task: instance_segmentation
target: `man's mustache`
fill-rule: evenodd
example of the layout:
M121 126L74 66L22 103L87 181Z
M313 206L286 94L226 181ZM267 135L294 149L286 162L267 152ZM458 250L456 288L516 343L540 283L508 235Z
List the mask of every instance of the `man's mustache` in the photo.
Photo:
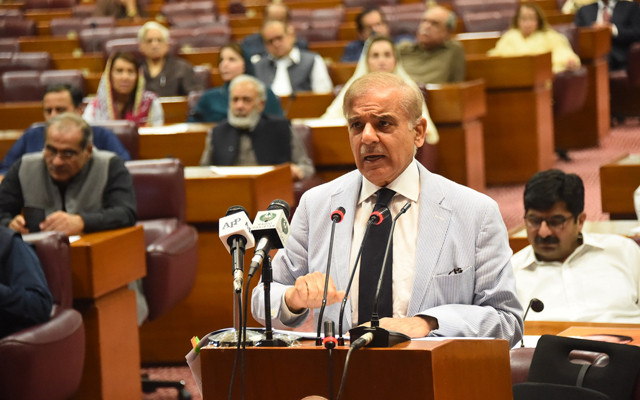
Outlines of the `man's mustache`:
M559 243L559 239L558 238L553 236L549 236L544 238L539 236L536 236L535 241L536 244L557 244Z

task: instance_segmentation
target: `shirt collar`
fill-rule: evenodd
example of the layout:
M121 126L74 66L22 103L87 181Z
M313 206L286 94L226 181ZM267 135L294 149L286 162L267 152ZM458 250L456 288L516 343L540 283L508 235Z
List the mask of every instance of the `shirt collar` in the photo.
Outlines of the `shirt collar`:
M598 0L597 2L598 4L598 8L599 10L604 8L606 6L611 10L615 7L617 0L610 0L608 1L608 5L605 5L603 1L602 0Z
M413 202L417 202L418 200L420 189L420 185L415 183L420 181L419 170L417 164L417 160L414 159L409 165L396 179L386 186L388 188L393 190L407 199ZM378 186L369 181L363 176L362 189L361 187L360 196L358 200L358 205L360 205L366 200L373 196L381 187Z
M299 64L301 57L300 49L294 46L290 52L290 53L280 58L273 58L275 62L282 61L289 61L294 64Z

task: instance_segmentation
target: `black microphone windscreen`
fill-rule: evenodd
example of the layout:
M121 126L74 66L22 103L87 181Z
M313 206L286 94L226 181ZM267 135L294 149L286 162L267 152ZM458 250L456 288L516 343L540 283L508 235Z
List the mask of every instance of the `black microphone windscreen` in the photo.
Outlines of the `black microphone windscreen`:
M226 216L241 212L244 212L247 216L249 215L246 209L242 206L238 205L234 205L234 206L229 207L225 215Z
M289 204L285 201L280 199L274 199L270 204L267 209L268 210L275 210L280 209L284 212L287 219L289 219L290 215L290 208Z
M543 311L544 307L544 303L540 300L536 298L533 298L531 301L531 309L535 312L539 312Z
M332 220L338 223L342 221L346 212L346 210L342 207L338 207L336 210L331 213L331 220Z

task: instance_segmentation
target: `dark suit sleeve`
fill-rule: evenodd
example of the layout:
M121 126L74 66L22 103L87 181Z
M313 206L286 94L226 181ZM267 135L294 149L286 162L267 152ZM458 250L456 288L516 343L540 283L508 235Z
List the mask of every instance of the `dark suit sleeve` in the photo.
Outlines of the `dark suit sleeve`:
M122 143L113 132L104 128L98 127L93 127L94 139L94 143L97 148L101 150L111 151L115 153L121 158L126 161L131 160L131 156Z
M88 233L96 231L121 228L134 225L136 221L136 201L132 178L126 167L121 159L117 157L112 157L109 163L108 183L103 194L103 209L96 212L81 212L79 214L83 219L85 225L84 232Z
M20 184L18 173L22 160L20 157L11 167L0 184L0 225L8 226L13 218L22 211L24 201Z
M574 24L579 27L588 27L592 25L592 23L596 20L593 17L593 21L589 16L589 9L583 6L577 11L574 17Z
M49 320L53 300L38 259L33 250L18 237L14 235L11 239L10 252L2 261L0 265L0 336Z
M618 32L617 36L613 37L612 41L627 44L640 40L640 5L635 2L625 2L615 6L616 8L626 6L624 11L614 13L612 20L616 27Z

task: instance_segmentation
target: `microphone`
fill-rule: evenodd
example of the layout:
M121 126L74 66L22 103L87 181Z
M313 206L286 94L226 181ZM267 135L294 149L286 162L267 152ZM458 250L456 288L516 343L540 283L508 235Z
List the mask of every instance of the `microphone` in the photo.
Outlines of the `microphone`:
M358 252L345 293L345 295L342 300L339 316L339 328L338 333L339 337L338 341L340 345L344 345L344 339L342 333L343 332L342 327L343 316L351 285L355 275L362 252L365 241L372 225L379 225L384 219L389 217L390 215L388 208L384 207L379 210L372 212L367 222L366 228Z
M332 220L329 249L326 269L325 274L325 280L322 301L317 322L317 332L316 345L320 345L323 344L321 337L321 325L326 304L328 292L328 283L330 275L330 267L332 255L333 244L336 224L342 221L345 214L345 210L343 207L339 207L331 213L331 222Z
M252 277L260 266L265 258L271 250L275 248L279 249L284 247L290 233L288 218L290 213L290 208L287 202L283 200L276 199L268 206L267 210L258 212L251 228L254 237L259 239L257 243L255 253L251 263L248 276Z
M324 328L325 336L323 340L322 339L322 344L325 348L330 350L336 347L337 343L335 336L334 326L334 322L330 320L324 322Z
M397 220L402 215L410 208L411 203L407 202L401 209L399 213L393 219L385 250L383 261L374 298L373 311L370 324L370 327L360 326L350 330L350 335L351 339L360 337L365 334L371 332L374 338L366 346L377 347L390 347L394 345L411 339L410 337L400 332L388 331L379 326L378 303L385 270L388 263L388 256Z
M236 293L240 293L242 289L243 278L244 258L245 250L254 247L255 243L254 237L251 233L251 222L245 208L241 206L237 205L229 207L225 216L219 220L219 236L227 251L232 254L233 262L233 274L234 280L233 285Z
M537 298L532 298L529 303L523 317L523 324L530 309L534 311L535 312L541 312L544 308L544 303L540 300ZM524 344L524 333L523 331L523 336L521 340L521 347L525 347Z

